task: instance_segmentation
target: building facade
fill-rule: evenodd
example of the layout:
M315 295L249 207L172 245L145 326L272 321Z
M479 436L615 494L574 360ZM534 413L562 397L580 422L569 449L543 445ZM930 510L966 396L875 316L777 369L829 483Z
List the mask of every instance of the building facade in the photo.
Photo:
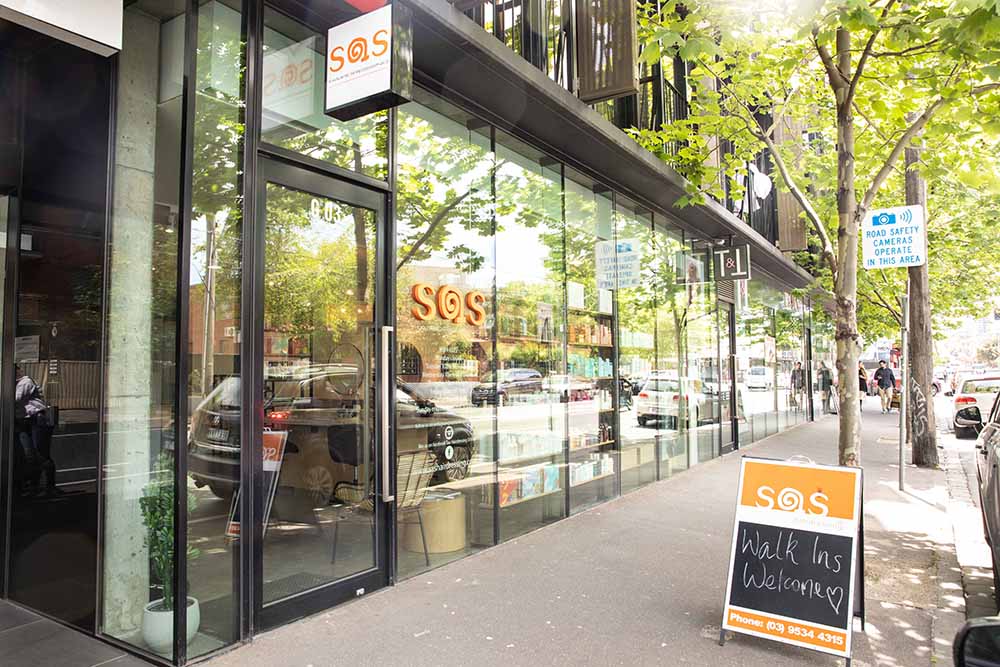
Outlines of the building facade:
M590 106L582 101L575 29L578 3L531 0L450 4L444 0L408 0L411 22L405 45L414 66L409 102L340 122L323 113L328 31L386 3L356 0L89 0L77 14L32 16L24 3L0 0L0 77L13 94L0 101L0 215L5 231L2 350L3 596L160 663L195 662L268 630L526 533L814 417L818 365L832 357L830 333L798 295L810 279L776 247L777 224L739 218L723 202L677 209L685 182L615 126L683 114L683 64L640 72L641 93ZM50 437L33 433L17 393L22 374L35 381L47 401ZM751 280L718 280L712 258L718 248L750 245ZM108 10L112 36L93 32L81 14Z

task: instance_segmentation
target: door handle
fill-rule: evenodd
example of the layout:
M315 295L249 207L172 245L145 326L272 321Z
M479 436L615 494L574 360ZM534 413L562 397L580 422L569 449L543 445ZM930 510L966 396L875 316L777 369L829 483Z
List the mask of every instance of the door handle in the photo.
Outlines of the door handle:
M391 483L390 476L391 472L389 447L390 433L390 407L394 382L390 382L392 375L390 371L390 346L393 330L393 326L381 326L381 383L382 387L381 416L381 446L382 498L384 502L390 502L394 500L391 490Z

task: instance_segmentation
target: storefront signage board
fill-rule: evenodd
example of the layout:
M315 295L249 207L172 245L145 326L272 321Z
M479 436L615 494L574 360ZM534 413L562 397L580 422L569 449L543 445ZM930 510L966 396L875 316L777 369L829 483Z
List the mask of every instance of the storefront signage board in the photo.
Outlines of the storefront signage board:
M265 431L262 438L263 454L263 487L266 491L263 524L265 532L268 522L276 491L288 435L288 431ZM233 497L230 515L225 532L225 536L231 538L239 538L241 529L240 506L240 491L236 492Z
M0 17L58 39L108 57L121 49L123 29L123 3L105 0L0 0Z
M410 11L405 7L397 3L376 9L329 29L327 35L325 71L326 83L325 108L327 115L342 121L349 120L410 101L412 89L412 36Z
M610 290L618 288L630 288L640 285L640 273L642 256L639 239L629 238L615 240L599 241L595 243L595 263L598 288Z
M884 269L923 265L926 261L927 253L926 227L924 209L922 205L914 205L873 210L867 214L862 223L862 239L863 261L865 269Z
M750 247L748 243L744 245L714 249L713 254L716 281L742 280L751 279Z
M746 457L742 458L729 571L723 617L723 637L726 629L850 658L852 629L860 587L857 575L861 545L861 469Z

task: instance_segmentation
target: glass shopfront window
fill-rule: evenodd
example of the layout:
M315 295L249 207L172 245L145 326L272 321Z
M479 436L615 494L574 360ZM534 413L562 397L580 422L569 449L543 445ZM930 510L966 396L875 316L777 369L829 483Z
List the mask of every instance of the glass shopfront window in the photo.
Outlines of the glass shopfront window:
M608 247L614 240L612 195L580 176L568 173L565 184L566 236L567 361L567 374L554 385L568 411L568 431L571 478L571 512L614 497L617 492L615 479L611 472L617 468L617 441L615 437L615 390L613 374L615 335L613 301L613 285L599 285L595 259L599 249ZM595 454L600 463L598 472L587 479L579 471L592 464Z
M398 553L399 576L407 577L494 543L496 406L510 394L507 371L495 372L494 349L495 313L493 291L495 276L494 223L491 210L494 164L489 127L473 131L471 118L427 96L420 96L430 107L413 102L398 109L396 237L397 365L396 414Z
M388 112L383 111L347 122L336 121L325 114L325 30L352 18L358 14L343 3L313 3L306 7L292 0L274 0L265 4L262 67L262 101L261 138L263 142L324 162L379 179L388 178Z
M173 633L169 620L164 633L157 633L153 617L171 618L177 607L172 588L176 562L173 545L174 455L173 436L176 402L177 265L180 191L182 87L185 17L171 0L149 0L131 5L124 10L123 48L118 57L117 109L115 135L114 193L108 261L109 270L105 391L104 488L103 633L168 658L173 654Z
M777 350L777 362L779 426L783 429L800 422L804 414L805 390L805 365L803 335L803 324L801 303L795 298L788 295L782 295L782 300L775 312L775 334Z
M500 509L500 540L506 540L566 516L566 488L614 473L597 452L582 461L565 468L566 410L561 389L566 380L564 299L565 261L561 167L550 167L542 155L511 138L497 133L495 185L496 193L496 370L490 379L496 383L498 484L497 503Z
M656 224L657 261L660 267L653 271L650 279L656 288L657 299L656 316L656 334L657 368L668 376L669 386L678 388L682 369L686 367L687 331L686 320L690 296L688 286L678 278L678 264L681 258L683 246L678 236L665 231L661 219ZM658 447L660 460L659 469L661 478L669 477L674 473L688 468L687 422L671 414L671 418L659 420L657 424ZM678 415L681 414L680 392L676 391L678 398ZM672 394L665 397L673 404Z
M619 265L617 281L612 271L610 282L616 283L618 316L618 369L621 393L619 417L621 425L621 478L622 493L656 480L657 474L656 437L658 428L677 430L680 405L678 401L679 381L678 375L658 363L656 345L657 303L661 296L656 291L655 276L659 267L657 243L654 238L652 214L621 197L615 197L615 240ZM622 271L627 256L630 270L626 276Z
M718 328L711 262L706 261L705 281L690 285L689 304L687 316L687 389L689 397L688 424L690 430L689 445L692 449L690 464L699 463L719 455L718 427L720 411L719 403L720 379L718 360Z
M242 393L240 371L242 340L241 302L243 211L241 164L244 135L243 100L244 42L241 32L242 14L219 0L200 5L198 20L193 131L192 199L189 266L188 391L188 547L187 558L189 658L235 642L239 637L239 529L228 521L239 496Z

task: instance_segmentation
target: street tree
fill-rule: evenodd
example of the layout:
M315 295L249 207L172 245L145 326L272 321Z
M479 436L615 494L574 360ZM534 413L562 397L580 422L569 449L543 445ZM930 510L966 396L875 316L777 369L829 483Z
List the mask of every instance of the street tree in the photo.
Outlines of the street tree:
M995 0L927 0L916 4L891 0L833 0L752 2L741 0L727 2L669 0L643 18L643 58L647 63L678 56L688 64L691 89L689 116L658 129L636 132L637 139L680 171L691 184L682 205L741 191L739 175L761 151L768 150L784 186L793 195L810 227L818 261L811 262L819 284L828 290L825 305L835 319L836 369L842 378L853 378L858 358L858 254L860 222L875 205L886 203L887 182L899 172L904 151L917 138L932 142L960 122L979 131L995 131L1000 85L1000 7ZM840 412L839 461L847 466L859 464L859 407L856 382L839 382ZM778 141L780 127L802 128L793 141Z

